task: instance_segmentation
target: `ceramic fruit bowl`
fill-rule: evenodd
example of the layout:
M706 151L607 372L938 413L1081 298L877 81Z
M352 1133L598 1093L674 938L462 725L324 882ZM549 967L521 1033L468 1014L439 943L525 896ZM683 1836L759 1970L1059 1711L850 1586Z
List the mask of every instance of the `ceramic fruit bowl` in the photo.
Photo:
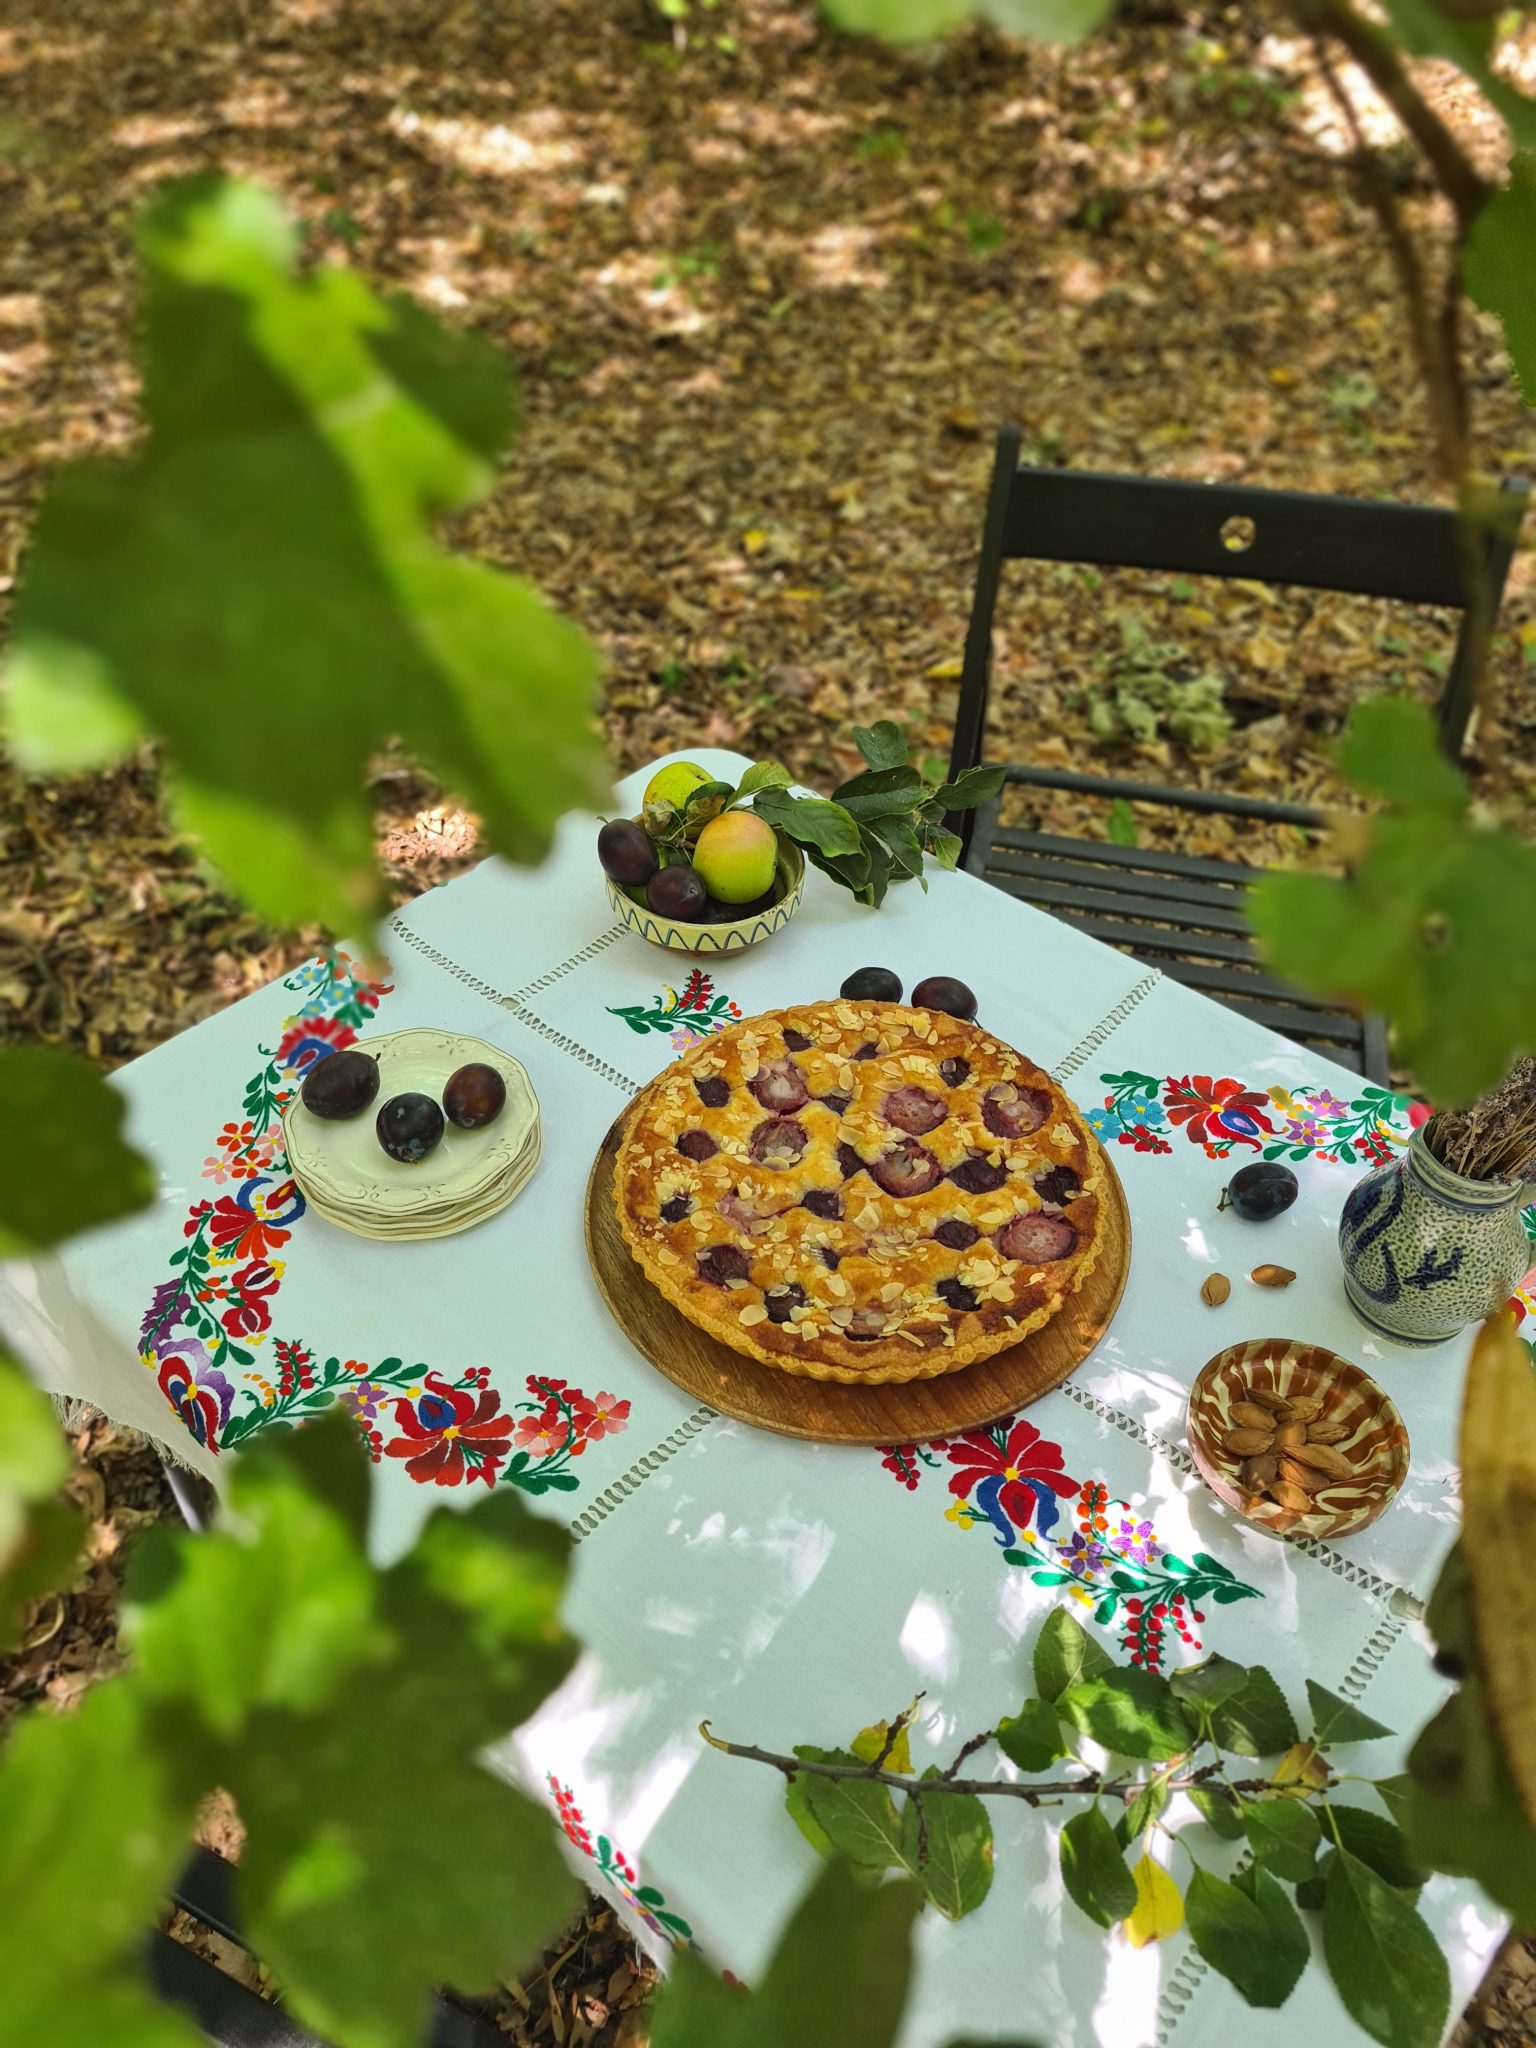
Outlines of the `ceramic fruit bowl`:
M1234 1344L1204 1366L1191 1388L1186 1419L1187 1444L1202 1477L1219 1499L1253 1524L1274 1534L1333 1540L1365 1529L1384 1512L1405 1480L1409 1458L1408 1434L1398 1409L1383 1388L1364 1371L1325 1348L1279 1338Z
M799 909L804 887L805 863L801 848L780 831L775 834L778 846L774 900L768 907L731 921L683 922L661 916L639 900L605 876L609 900L615 914L624 925L649 942L667 950L695 954L714 954L740 951L757 944L785 928Z

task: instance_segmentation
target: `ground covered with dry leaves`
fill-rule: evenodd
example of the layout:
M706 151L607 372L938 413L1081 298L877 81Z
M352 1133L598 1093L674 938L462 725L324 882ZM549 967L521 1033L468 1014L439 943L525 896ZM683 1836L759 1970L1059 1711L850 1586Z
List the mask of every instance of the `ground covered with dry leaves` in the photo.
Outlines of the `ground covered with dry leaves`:
M288 196L316 259L353 261L502 345L519 370L524 425L497 490L456 532L463 546L534 577L606 650L605 723L620 767L693 743L776 753L813 782L847 770L852 722L894 714L932 751L947 742L993 428L1016 419L1034 460L1411 499L1433 496L1428 437L1387 259L1338 159L1340 136L1305 47L1256 13L1138 4L1136 21L1076 52L1041 52L976 33L945 50L900 54L834 37L789 0L599 0L271 0L10 0L0 15L0 602L19 574L32 507L58 463L127 444L139 429L132 352L132 210L166 176L209 167L262 177ZM1021 757L1310 799L1329 795L1326 743L1354 700L1389 685L1433 697L1445 672L1446 623L1339 598L1119 579L1063 568L1013 578L1000 608L995 746ZM150 752L112 774L25 786L0 761L0 1036L62 1042L116 1065L273 976L319 936L264 929L170 835ZM147 1449L99 1420L82 1425L77 1482L96 1531L82 1584L38 1611L23 1652L0 1670L0 1725L37 1698L65 1707L112 1662L121 1551L170 1501ZM597 1904L497 2012L514 2042L580 2044L643 2040L647 1971ZM1490 810L1518 822L1536 785L1536 607L1518 557L1468 769ZM382 854L402 898L475 858L475 826L413 764L389 757L375 768ZM1474 320L1470 341L1479 458L1493 476L1536 470L1536 427L1519 406L1493 333ZM1467 2039L1536 2040L1532 1961L1519 1951ZM1454 80L1434 81L1441 105L1490 169L1498 139ZM1105 820L1071 796L1032 796L1045 827L1099 836ZM296 735L271 730L253 702L249 737L278 773ZM1410 221L1435 218L1404 158L1392 170ZM1229 851L1221 819L1185 822L1195 851ZM1248 856L1295 858L1293 845L1248 842Z

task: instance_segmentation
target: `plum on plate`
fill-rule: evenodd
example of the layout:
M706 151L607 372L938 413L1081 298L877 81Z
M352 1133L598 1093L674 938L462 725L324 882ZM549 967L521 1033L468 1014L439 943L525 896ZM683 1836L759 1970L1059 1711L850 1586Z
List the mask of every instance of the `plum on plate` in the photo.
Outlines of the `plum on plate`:
M441 1140L444 1129L444 1115L438 1103L425 1094L411 1091L390 1098L379 1110L376 1120L376 1134L381 1147L387 1155L401 1163L416 1164L425 1159Z
M478 1129L494 1121L505 1105L507 1090L503 1075L489 1063L469 1062L454 1072L445 1086L442 1106L449 1120L462 1130Z
M312 1115L327 1120L340 1120L358 1115L373 1102L381 1081L377 1062L370 1054L354 1048L334 1051L317 1061L305 1075L300 1092L303 1105Z

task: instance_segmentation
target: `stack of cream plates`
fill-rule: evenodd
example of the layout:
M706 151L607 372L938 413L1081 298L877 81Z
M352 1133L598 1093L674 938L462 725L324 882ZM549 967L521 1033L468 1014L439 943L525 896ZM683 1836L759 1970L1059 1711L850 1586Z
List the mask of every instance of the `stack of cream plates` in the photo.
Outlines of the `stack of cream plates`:
M381 1086L370 1107L353 1118L330 1120L313 1117L297 1094L284 1111L283 1124L290 1170L311 1209L341 1227L376 1240L444 1237L481 1222L510 1203L530 1178L542 1151L539 1107L523 1065L497 1048L475 1038L428 1029L412 1029L361 1040L358 1047L378 1060ZM405 1164L392 1159L379 1144L374 1126L378 1110L394 1095L418 1091L441 1103L448 1079L458 1068L474 1061L494 1066L506 1082L507 1098L498 1118L483 1128L465 1131L447 1121L440 1144L418 1164Z

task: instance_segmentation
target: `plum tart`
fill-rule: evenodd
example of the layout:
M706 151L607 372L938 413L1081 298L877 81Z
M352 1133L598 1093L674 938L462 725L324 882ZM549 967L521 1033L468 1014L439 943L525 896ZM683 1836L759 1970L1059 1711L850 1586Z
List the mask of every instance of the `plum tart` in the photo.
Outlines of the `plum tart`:
M708 1333L763 1363L815 1377L876 1383L934 1376L966 1366L1016 1342L1052 1318L1091 1272L1101 1244L1103 1163L1078 1114L1057 1084L1031 1061L968 1021L895 1004L838 1000L752 1016L698 1042L640 1094L625 1124L613 1181L620 1228L641 1269L667 1300Z

